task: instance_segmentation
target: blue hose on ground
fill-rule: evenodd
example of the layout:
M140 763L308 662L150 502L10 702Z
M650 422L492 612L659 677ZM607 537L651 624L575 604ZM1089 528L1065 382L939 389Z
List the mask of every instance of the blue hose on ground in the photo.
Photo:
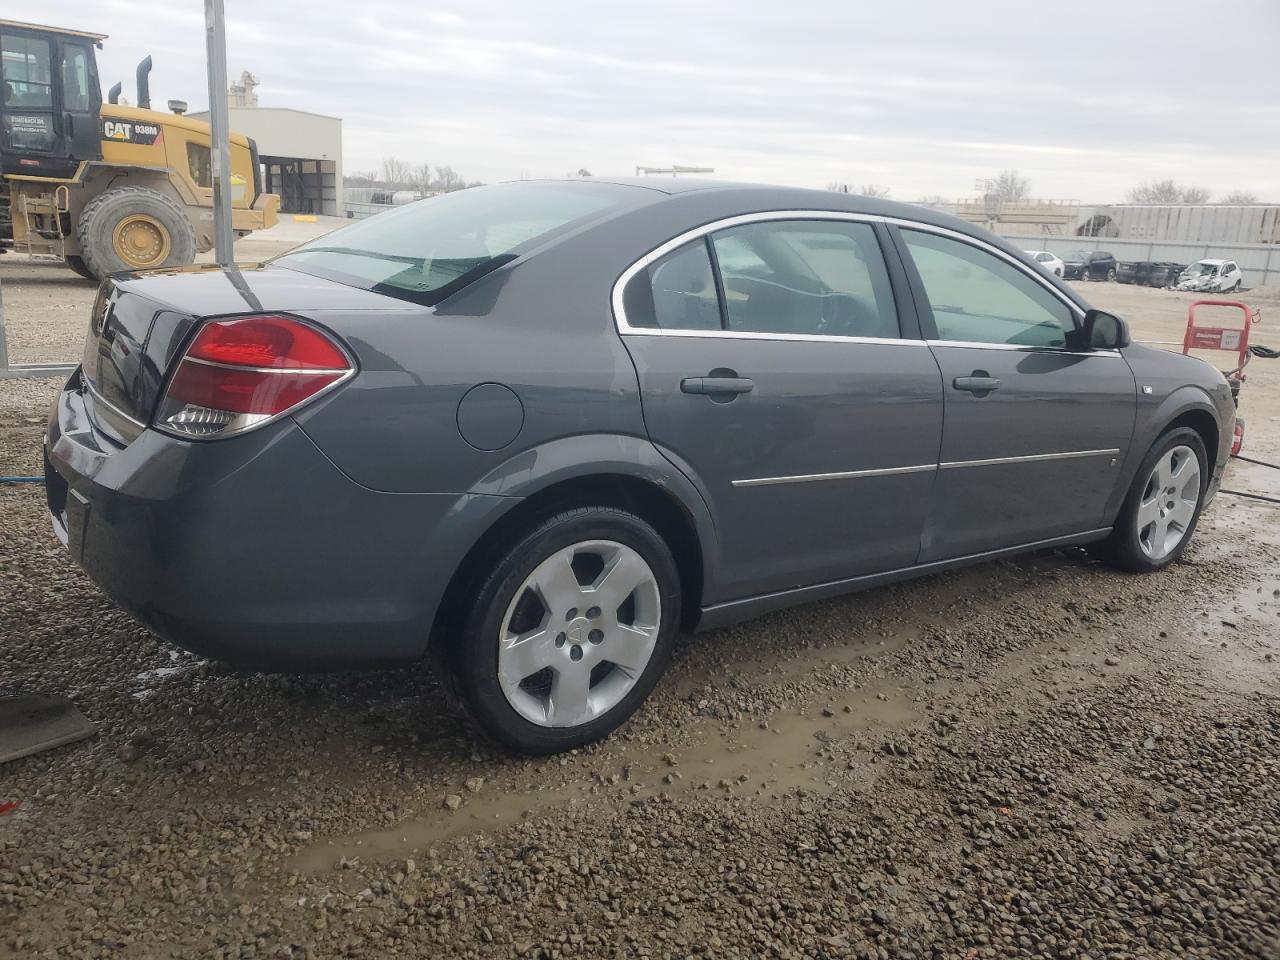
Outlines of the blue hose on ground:
M9 484L34 483L43 484L46 479L42 476L0 476L0 484Z

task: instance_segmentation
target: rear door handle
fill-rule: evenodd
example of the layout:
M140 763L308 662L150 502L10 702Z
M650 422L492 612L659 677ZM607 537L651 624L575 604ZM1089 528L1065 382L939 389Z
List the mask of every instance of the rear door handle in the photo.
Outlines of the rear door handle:
M708 395L727 394L733 395L751 392L754 388L754 383L750 378L728 377L697 377L681 379L681 391L690 394Z
M974 376L958 377L953 380L954 389L971 392L976 396L982 396L999 388L1001 383L998 378L990 377L979 371L975 371Z

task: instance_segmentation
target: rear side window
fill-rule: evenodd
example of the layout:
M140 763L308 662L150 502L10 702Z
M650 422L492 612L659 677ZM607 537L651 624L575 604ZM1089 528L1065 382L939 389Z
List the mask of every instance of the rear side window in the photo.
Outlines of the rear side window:
M649 266L648 271L653 300L654 325L662 329L717 330L721 329L721 316L711 261L705 239L700 238L672 252Z
M873 227L864 223L813 220L809 221L772 221L748 224L712 234L712 241L724 288L726 327L732 331L773 334L897 338L900 334L889 278Z
M646 191L611 184L522 182L461 190L398 207L324 236L275 260L279 265L413 302L433 306L490 271L542 243L625 208L649 201Z
M906 228L901 232L922 281L932 312L939 339L964 342L1054 347L1065 347L1067 333L1076 329L1073 314L1066 304L1025 273L1000 258L965 242Z

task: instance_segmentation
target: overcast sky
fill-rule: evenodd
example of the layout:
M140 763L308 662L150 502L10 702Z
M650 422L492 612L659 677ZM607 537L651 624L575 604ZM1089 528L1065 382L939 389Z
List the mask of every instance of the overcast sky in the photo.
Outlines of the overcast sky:
M529 176L560 176L584 167L596 174L631 174L636 165L714 165L717 177L823 187L830 181L889 185L895 199L973 196L973 180L1012 166L1029 178L1036 197L1116 201L1137 182L1169 178L1223 192L1240 188L1280 202L1280 89L1275 68L1280 41L1280 0L1241 0L1223 5L1187 0L1015 0L701 0L595 3L548 0L419 3L408 0L226 0L229 74L248 69L260 79L260 105L291 107L343 117L346 172L376 168L383 155L452 166L469 179L493 181ZM44 0L21 13L24 19L112 34L99 54L104 88L121 79L132 102L134 64L147 53L154 55L153 100L187 99L194 111L207 105L202 0Z

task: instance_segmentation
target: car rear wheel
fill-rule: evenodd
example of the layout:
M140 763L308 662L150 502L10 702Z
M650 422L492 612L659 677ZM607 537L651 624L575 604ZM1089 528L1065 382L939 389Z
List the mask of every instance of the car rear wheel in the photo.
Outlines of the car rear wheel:
M1183 427L1167 431L1153 446L1138 471L1108 540L1101 544L1097 552L1115 567L1135 572L1151 572L1162 569L1177 560L1188 546L1198 521L1209 479L1209 465L1202 440L1195 430Z
M562 751L601 739L622 724L651 692L667 663L680 618L679 576L670 550L658 532L641 517L614 507L594 506L561 511L515 539L476 592L460 635L449 653L456 692L483 729L511 749L536 755Z

